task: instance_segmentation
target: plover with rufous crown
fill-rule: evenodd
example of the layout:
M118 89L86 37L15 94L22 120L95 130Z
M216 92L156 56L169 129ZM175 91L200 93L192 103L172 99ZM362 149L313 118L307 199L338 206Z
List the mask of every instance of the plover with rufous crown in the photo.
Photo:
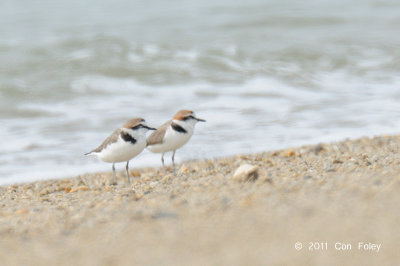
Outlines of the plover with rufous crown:
M129 165L129 161L140 153L146 146L146 133L150 130L157 130L146 125L145 120L141 118L136 118L128 120L121 128L115 130L99 147L84 155L96 155L101 161L112 163L112 168L115 180L116 180L115 163L126 161L126 171L129 184L130 182Z
M173 118L162 125L147 138L147 147L151 152L156 153L162 153L161 160L165 170L164 157L165 152L173 151L172 156L173 170L175 174L175 164L174 159L177 148L178 149L188 142L193 134L195 126L197 122L205 122L205 120L196 117L193 111L187 110L179 110L173 117Z

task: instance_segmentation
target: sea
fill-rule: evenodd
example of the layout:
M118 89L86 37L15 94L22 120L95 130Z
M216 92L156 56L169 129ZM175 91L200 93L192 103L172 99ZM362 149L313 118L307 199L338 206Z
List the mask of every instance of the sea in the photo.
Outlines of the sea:
M158 127L180 109L190 109L208 122L196 124L195 133L189 143L177 152L176 159L180 163L186 160L212 158L260 152L358 137L400 133L400 0L279 0L206 0L198 1L169 0L70 0L66 1L42 0L2 0L0 6L0 185L54 178L70 177L84 174L111 170L111 165L83 154L99 146L104 139L127 120L134 117L144 117L150 126ZM160 154L153 154L146 150L130 162L131 167L161 166ZM123 170L125 164L118 164L116 169ZM166 154L166 163L170 163L170 154Z

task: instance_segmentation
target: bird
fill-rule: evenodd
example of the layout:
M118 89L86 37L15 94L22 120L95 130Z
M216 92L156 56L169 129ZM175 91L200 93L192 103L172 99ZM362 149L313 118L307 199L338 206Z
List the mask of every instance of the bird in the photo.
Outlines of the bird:
M133 118L124 123L121 128L116 129L113 133L104 140L102 144L95 149L85 154L86 156L95 155L102 161L112 163L112 168L115 180L116 180L115 163L126 161L126 170L128 181L130 184L129 165L129 161L143 151L146 146L146 133L150 130L155 130L157 129L147 126L144 118Z
M188 142L193 134L195 126L198 122L206 122L206 120L202 119L196 117L193 111L189 110L180 110L174 115L172 119L168 121L152 132L147 139L147 149L154 153L161 153L161 160L164 170L165 168L164 159L164 155L166 152L173 151L172 156L173 170L175 174L175 164L174 159L177 148L178 149Z

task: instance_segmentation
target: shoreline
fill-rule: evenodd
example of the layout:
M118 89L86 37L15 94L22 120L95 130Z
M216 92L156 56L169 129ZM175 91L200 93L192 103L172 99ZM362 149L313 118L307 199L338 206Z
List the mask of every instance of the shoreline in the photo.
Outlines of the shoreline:
M106 265L157 264L172 265L189 263L193 265L240 264L287 264L308 265L312 264L392 264L399 260L397 249L400 238L398 207L400 200L400 135L347 140L326 144L309 145L282 150L212 159L187 161L177 165L177 177L169 171L166 175L160 167L131 168L132 185L127 185L124 171L118 171L118 186L109 185L112 172L86 174L71 178L53 179L0 186L0 257L5 265L22 264L28 261L32 265L54 264L63 265L77 264ZM235 170L244 164L251 164L257 173L248 179L249 172L233 178ZM359 242L381 245L379 250L359 250ZM326 243L326 250L309 251L309 243ZM336 243L351 245L351 250L336 250ZM304 245L299 252L293 247L298 241Z
M385 136L394 136L398 134L391 132L374 133L370 135L356 134L354 138L351 138L345 135L340 137L318 138L314 141L301 142L294 145L286 145L279 148L264 150L260 149L249 153L244 152L235 154L219 155L208 157L201 157L181 160L176 163L179 165L192 162L209 160L210 161L216 161L227 158L233 158L236 156L249 156L253 154L262 154L272 152L277 152L290 149L300 149L307 146L312 146L320 144L329 145L346 141L351 141L363 138L373 138ZM0 182L0 187L15 185L32 183L49 180L53 180L68 179L84 175L94 175L100 173L106 174L111 172L111 164L103 162L96 158L94 167L103 168L98 171L89 171L85 170L81 171L74 171L69 174L61 175L46 173L45 178L41 177L29 178L24 174L22 178L16 178L21 179L20 181ZM157 161L160 159L157 157L155 162L151 163L147 163L137 166L134 164L130 170L154 168L154 169L161 168L161 163ZM125 162L115 164L117 172L122 172L125 166ZM171 167L171 163L167 159L166 166ZM166 158L168 158L168 153L166 153ZM134 159L130 164L134 163ZM98 167L102 165L106 167ZM5 179L13 179L8 177Z

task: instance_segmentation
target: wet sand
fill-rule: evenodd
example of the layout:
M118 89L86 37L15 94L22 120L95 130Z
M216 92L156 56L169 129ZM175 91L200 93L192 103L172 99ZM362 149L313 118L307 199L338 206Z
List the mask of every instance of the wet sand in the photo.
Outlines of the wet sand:
M41 181L0 187L0 265L229 265L396 265L400 260L399 250L400 236L400 136L382 136L261 153L214 159L186 162L178 166L177 176L160 168L135 169L130 172L134 175L132 185L127 185L124 171L118 172L118 185L112 185L112 172L87 174L67 179ZM257 167L257 172L248 181L245 174L242 178L232 178L236 169L242 164L249 164ZM302 250L295 250L295 242L302 242ZM337 250L334 246L344 248L349 250Z

